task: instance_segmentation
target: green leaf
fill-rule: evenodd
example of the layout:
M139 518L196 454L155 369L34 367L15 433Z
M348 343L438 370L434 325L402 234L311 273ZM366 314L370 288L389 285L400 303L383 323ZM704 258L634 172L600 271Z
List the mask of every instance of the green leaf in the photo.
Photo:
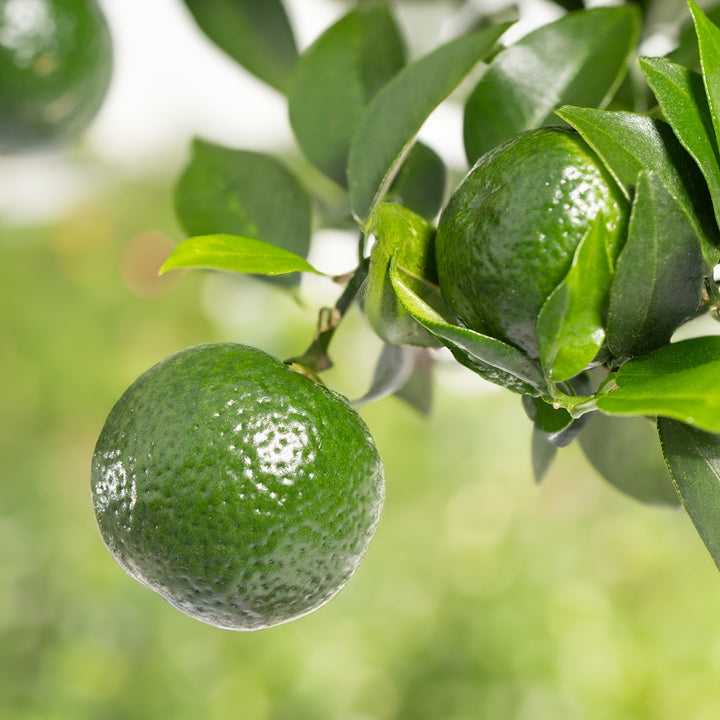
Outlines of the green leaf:
M677 505L680 501L665 465L654 424L642 417L612 417L596 412L585 416L589 419L579 436L580 446L592 466L606 481L625 494L641 502L653 504Z
M556 122L553 111L562 105L601 106L611 98L627 69L627 60L638 39L640 16L633 4L619 7L603 8L573 12L528 34L496 56L468 100L465 110L464 135L466 154L470 163L516 133Z
M714 265L720 237L706 183L693 160L675 136L670 126L663 121L628 112L613 112L567 106L557 111L558 115L576 129L604 162L619 184L628 198L632 197L639 173L643 170L652 171L663 183L671 195L687 214L696 233L701 240L704 255L709 266Z
M160 275L175 268L205 268L255 274L275 275L298 271L322 274L300 256L265 242L246 237L223 234L192 237L179 243L160 269Z
M660 416L672 418L710 432L720 433L720 336L705 336L692 338L669 344L647 354L633 358L622 365L618 371L609 377L609 381L600 388L596 402L598 408L607 414Z
M540 483L543 479L550 467L558 452L558 447L549 442L544 434L534 425L531 440L531 454L533 474L536 483Z
M434 360L426 348L408 347L404 349L411 354L413 362L413 368L408 380L393 394L399 399L422 415L427 416L431 414L433 403L434 368Z
M544 396L548 394L546 381L538 363L513 346L465 328L458 327L448 322L443 315L411 288L412 278L402 271L398 264L391 264L390 275L397 296L408 313L447 347L451 349L461 362L491 381L525 395L536 396Z
M176 184L174 201L177 217L188 236L227 234L264 241L302 257L307 257L311 235L311 202L307 193L290 171L276 159L260 153L229 149L196 139L193 145L193 157Z
M447 172L444 162L436 152L421 142L416 142L408 153L387 193L386 201L399 204L428 220L433 220L439 212L445 197L445 191Z
M669 342L675 329L694 314L700 303L703 280L703 260L698 239L687 217L655 174L641 171L631 214L626 244L618 259L615 276L611 290L607 326L607 342L612 353L617 357L639 355L655 349Z
M714 134L712 118L705 94L702 77L696 72L670 62L663 58L641 58L640 64L646 79L657 99L663 113L679 140L698 165L706 181L712 198L716 222L720 222L720 169L717 143Z
M533 421L535 430L541 434L547 442L557 447L565 447L573 441L585 421L585 417L575 418L565 409L561 407L555 407L541 398L523 396L523 405L529 418Z
M371 98L405 63L405 52L402 36L386 3L375 1L361 4L324 32L300 58L293 73L288 91L289 120L299 146L310 161L325 174L343 186L347 186L346 167L351 138L362 113Z
M545 301L537 320L538 348L541 362L548 378L555 382L566 380L580 373L596 356L605 339L604 316L612 273L611 262L607 246L607 235L601 215L582 239L575 252L571 266L566 276Z
M188 0L184 1L198 25L208 38L243 67L260 79L284 93L290 73L297 59L297 49L291 26L281 0Z
M495 46L498 39L509 26L508 22L456 38L405 67L376 94L362 115L351 143L348 161L348 178L351 203L354 216L364 224L376 204L383 198L413 141L428 116L457 86L462 80Z
M427 346L438 346L438 341L406 311L396 296L390 274L390 265L393 258L409 275L429 283L437 283L434 252L435 228L422 218L401 205L390 203L379 203L372 212L369 227L376 240L371 252L364 308L369 321L376 334L388 343Z
M688 4L692 15L697 35L702 75L716 139L720 138L720 80L718 76L720 69L720 29L712 23L706 14L691 0Z
M669 419L662 418L658 419L658 430L666 463L684 507L716 564L720 569L720 437Z
M700 69L700 58L697 37L694 23L691 16L688 20L683 22L679 34L677 47L667 55L667 58L673 62L694 69ZM717 5L707 10L706 16L712 22L716 24L720 23L720 5Z

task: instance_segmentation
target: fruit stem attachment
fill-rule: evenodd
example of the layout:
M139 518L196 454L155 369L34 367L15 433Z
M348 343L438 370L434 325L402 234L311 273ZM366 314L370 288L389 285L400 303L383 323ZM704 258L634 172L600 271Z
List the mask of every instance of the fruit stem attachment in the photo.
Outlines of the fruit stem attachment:
M285 364L294 365L295 369L317 380L317 374L330 368L333 364L328 352L329 346L334 334L367 278L369 267L369 257L363 260L351 276L334 307L322 307L319 312L316 333L314 339L304 353L286 360Z

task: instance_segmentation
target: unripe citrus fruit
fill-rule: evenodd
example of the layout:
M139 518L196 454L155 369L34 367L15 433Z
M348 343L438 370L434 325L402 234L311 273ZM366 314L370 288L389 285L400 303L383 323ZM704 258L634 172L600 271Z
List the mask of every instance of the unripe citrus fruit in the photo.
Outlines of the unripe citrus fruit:
M0 0L0 151L26 150L72 137L84 129L97 112L105 96L111 77L112 51L108 26L95 0Z
M615 259L623 245L630 207L619 188L600 160L575 130L549 127L520 134L481 157L451 198L440 219L436 241L437 270L442 293L456 315L469 328L514 344L537 358L536 320L544 302L568 271L577 245L600 215L607 228L607 242L609 255Z
M214 626L240 630L260 629L291 620L324 604L347 583L362 559L378 523L384 495L383 465L365 423L342 397L259 350L237 344L209 344L188 348L162 361L137 379L111 410L94 451L91 477L94 508L105 543L122 568L184 612Z

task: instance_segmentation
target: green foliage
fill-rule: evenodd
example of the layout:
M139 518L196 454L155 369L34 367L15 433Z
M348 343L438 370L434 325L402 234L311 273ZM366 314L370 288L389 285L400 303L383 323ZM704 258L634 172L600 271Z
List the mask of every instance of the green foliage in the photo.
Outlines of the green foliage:
M320 310L316 333L307 350L289 360L313 375L331 367L329 348L350 307L360 307L383 344L364 403L395 394L425 413L429 406L432 364L444 355L426 349L442 345L456 362L488 381L521 395L532 424L532 460L537 480L547 475L559 448L578 440L589 460L611 484L640 501L666 504L675 501L665 472L658 472L657 452L647 466L636 459L648 446L647 417L658 422L666 460L681 499L716 560L720 534L713 524L720 493L716 482L720 403L716 379L720 370L720 334L677 340L676 331L697 316L720 311L720 292L712 274L720 254L720 83L720 29L692 2L689 11L698 48L696 69L677 61L691 56L686 39L673 57L637 57L641 39L652 30L652 1L585 10L574 2L561 3L569 12L506 46L500 44L510 24L478 16L477 29L439 40L406 61L404 29L388 1L357 2L297 58L290 25L280 3L186 2L209 37L242 65L287 95L290 122L297 144L284 159L196 140L190 163L176 184L175 207L189 239L178 245L165 267L202 267L270 275L318 271L306 262L314 228L323 223L358 232L358 266L340 278L336 306ZM567 122L575 149L605 182L592 204L599 214L572 245L555 278L546 262L527 273L525 260L507 272L508 315L533 293L540 297L524 336L466 328L452 292L440 287L435 272L443 252L434 242L438 221L455 207L446 196L446 182L468 168L447 168L444 157L416 140L429 116L444 102L462 105L466 157L473 162L522 132ZM571 163L557 162L558 219L539 232L541 245L555 232L565 239L573 234L565 227L582 219L577 198L590 180L562 174ZM322 215L323 193L298 172L297 150L306 156L316 178L329 179L338 203L335 214ZM524 194L502 207L513 231L532 203L524 183L510 184ZM479 188L490 188L479 162L476 192L463 207L461 225L474 213L493 213L492 205L481 205ZM506 173L511 180L528 176L544 162L523 149ZM617 218L597 208L616 191ZM488 251L481 263L504 268L502 254ZM653 94L659 106L648 113L644 103ZM277 40L279 57L268 60L268 49ZM638 438L634 455L628 438ZM480 289L469 287L470 302Z
M573 12L530 33L497 55L483 76L466 104L464 135L467 157L471 162L513 135L520 132L556 122L554 110L563 104L601 106L611 98L627 69L628 58L638 39L639 15L631 4L619 7Z
M183 0L199 26L209 39L247 70L270 85L281 91L286 88L290 74L297 59L297 49L292 29L283 4L280 0L264 0L260 3L253 0Z

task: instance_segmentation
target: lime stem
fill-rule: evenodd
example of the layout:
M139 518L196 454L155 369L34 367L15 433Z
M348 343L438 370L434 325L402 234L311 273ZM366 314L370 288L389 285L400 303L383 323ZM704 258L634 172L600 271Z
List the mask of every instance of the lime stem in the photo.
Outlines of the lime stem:
M314 338L310 345L303 354L285 360L286 364L295 365L305 369L308 374L316 375L321 372L330 368L333 364L329 356L328 349L334 334L367 278L369 266L369 259L363 259L352 275L334 307L322 307L319 312L316 333Z

